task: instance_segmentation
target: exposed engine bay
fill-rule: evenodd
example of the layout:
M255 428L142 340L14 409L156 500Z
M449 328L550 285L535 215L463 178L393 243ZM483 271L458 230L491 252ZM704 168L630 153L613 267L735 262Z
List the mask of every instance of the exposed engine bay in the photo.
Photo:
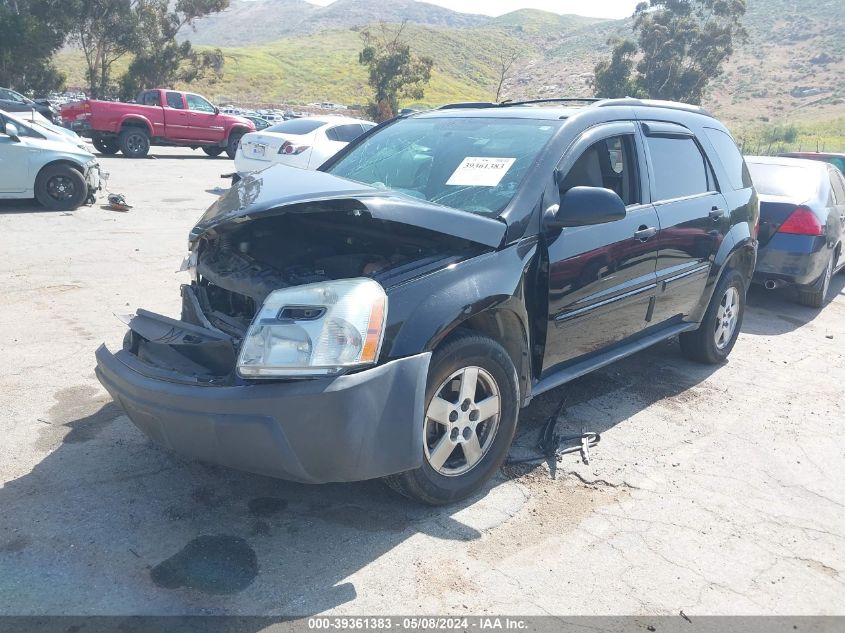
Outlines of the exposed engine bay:
M267 295L276 289L336 279L370 277L387 287L412 276L444 265L444 258L458 259L476 254L480 247L472 242L417 227L373 218L364 210L340 204L329 206L324 202L319 205L302 205L299 210L221 226L201 237L194 248L197 254L196 279L183 303L183 320L206 326L211 325L237 338L242 336Z

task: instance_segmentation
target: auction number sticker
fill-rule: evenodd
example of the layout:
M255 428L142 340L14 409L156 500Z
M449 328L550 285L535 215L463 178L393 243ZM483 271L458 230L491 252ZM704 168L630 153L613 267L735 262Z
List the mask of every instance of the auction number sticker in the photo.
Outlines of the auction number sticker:
M497 186L516 160L515 158L478 157L466 157L451 175L445 185L464 186L478 186L493 187Z

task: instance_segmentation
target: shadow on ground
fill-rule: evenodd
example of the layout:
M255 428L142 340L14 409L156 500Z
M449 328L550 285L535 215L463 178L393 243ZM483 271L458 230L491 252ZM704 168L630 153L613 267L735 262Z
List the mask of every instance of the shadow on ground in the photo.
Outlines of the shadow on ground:
M797 304L792 289L769 290L754 284L748 292L747 303L747 310L743 325L743 332L754 335L773 336L785 334L810 323L838 296L845 293L845 270L833 277L824 307L820 309L811 308Z
M30 472L0 488L0 614L168 614L310 615L345 604L358 596L354 574L408 540L424 534L422 560L434 566L449 563L448 549L476 539L517 512L525 501L526 489L509 480L526 473L510 468L478 496L455 506L439 508L422 507L395 495L378 481L349 484L304 486L188 461L152 445L99 389L85 385L56 392L54 406L38 421L19 421L39 425L39 438L35 448L48 453ZM681 359L676 342L667 342L537 398L523 413L515 450L530 454L540 426L565 396L568 410L560 422L560 433L587 429L602 433L657 401L667 399L686 406L697 397L692 389L716 369ZM415 582L419 570L401 568L389 572L395 582ZM389 602L391 587L365 587L369 597L380 591Z

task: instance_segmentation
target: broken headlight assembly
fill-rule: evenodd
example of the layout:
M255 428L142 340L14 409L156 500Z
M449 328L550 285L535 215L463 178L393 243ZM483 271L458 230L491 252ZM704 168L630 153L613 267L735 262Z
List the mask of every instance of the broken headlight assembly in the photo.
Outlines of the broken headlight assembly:
M378 357L383 338L387 311L387 296L381 285L372 279L361 278L321 282L277 290L269 294L253 320L243 341L238 360L238 374L246 378L301 377L336 374L346 370L374 364Z

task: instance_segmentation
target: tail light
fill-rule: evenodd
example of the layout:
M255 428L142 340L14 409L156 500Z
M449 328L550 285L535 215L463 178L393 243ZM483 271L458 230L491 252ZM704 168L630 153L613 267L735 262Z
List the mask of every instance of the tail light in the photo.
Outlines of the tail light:
M798 206L792 213L781 225L778 230L779 233L801 235L819 236L824 234L824 228L812 210L803 206Z
M279 149L277 154L284 155L298 155L309 149L309 146L297 145L292 144L290 141L285 141Z

